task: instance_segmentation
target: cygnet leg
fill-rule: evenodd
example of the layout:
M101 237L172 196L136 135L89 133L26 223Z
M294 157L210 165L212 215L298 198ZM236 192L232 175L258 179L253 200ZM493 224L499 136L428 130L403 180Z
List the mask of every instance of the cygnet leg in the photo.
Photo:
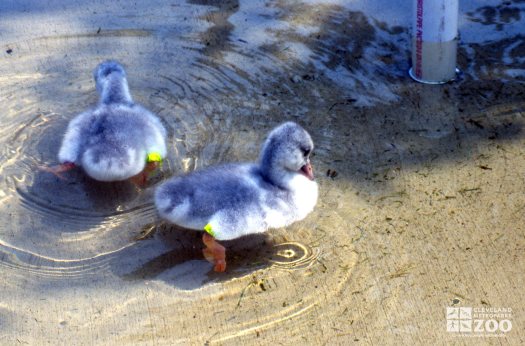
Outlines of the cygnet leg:
M131 182L138 186L142 188L146 187L147 183L147 180L151 172L155 171L159 165L155 162L148 162L145 167L143 171L136 175L130 178L129 178Z
M225 254L226 250L224 246L221 245L215 240L216 239L207 233L203 233L203 242L206 247L203 251L204 257L210 262L214 264L214 272L224 272L226 269L226 258Z

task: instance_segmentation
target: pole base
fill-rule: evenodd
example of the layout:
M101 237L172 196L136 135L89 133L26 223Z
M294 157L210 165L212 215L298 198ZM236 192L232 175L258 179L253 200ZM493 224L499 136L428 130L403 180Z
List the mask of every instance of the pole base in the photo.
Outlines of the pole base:
M455 81L458 77L461 71L457 68L455 70L455 76L452 78L448 80L442 81L434 81L421 79L416 77L413 71L413 68L410 68L408 72L409 76L414 80L421 83L425 84L429 84L436 85L443 84Z

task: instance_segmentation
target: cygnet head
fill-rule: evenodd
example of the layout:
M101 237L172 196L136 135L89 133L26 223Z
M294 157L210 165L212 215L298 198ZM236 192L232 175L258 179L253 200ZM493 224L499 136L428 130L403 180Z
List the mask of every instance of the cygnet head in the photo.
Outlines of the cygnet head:
M293 122L286 122L271 131L263 146L260 159L261 170L262 174L272 181L275 185L286 186L289 180L299 175L302 175L310 180L314 180L313 172L309 157L314 147L313 141L307 131L297 124Z
M125 70L121 64L115 61L108 60L98 65L93 73L97 90L101 96L101 103L107 104L114 103L133 103L128 87Z

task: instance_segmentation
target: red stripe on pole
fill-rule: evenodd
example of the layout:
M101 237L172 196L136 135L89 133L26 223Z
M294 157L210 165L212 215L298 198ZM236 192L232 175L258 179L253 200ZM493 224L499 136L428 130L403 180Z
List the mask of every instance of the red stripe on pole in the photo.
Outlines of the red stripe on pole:
M416 17L416 58L414 71L417 78L422 78L422 54L423 20L423 0L417 0Z

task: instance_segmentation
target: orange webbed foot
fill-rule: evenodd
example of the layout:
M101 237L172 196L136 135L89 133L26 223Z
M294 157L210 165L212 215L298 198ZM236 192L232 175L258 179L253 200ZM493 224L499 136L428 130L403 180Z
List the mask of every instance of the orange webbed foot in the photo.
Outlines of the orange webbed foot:
M54 174L56 177L62 180L66 180L66 178L60 173L66 172L76 167L75 163L70 162L66 162L61 164L53 166L45 166L47 165L38 166L39 170Z
M226 254L225 256L226 251L225 247L221 245L216 241L214 237L213 237L207 233L203 233L203 243L205 244L206 248L203 249L203 254L206 259L210 262L214 264L214 272L224 272L226 269Z

